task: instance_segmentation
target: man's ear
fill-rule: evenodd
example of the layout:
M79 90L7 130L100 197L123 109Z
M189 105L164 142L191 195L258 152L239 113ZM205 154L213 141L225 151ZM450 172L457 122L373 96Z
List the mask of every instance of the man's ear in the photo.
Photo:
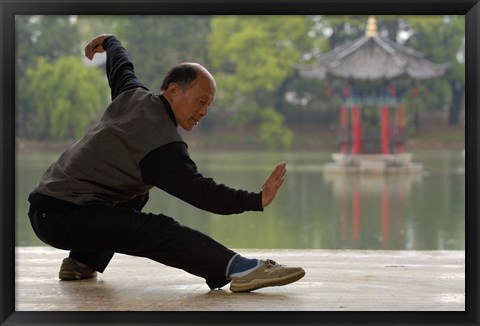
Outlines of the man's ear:
M179 91L180 89L179 85L176 83L174 82L169 84L165 92L166 94L166 96L169 101L173 101L173 100Z

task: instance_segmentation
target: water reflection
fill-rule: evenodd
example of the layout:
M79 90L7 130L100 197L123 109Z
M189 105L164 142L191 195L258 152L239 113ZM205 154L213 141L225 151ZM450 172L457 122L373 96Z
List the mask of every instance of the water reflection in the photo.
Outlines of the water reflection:
M153 190L145 211L165 214L176 218L179 222L206 233L231 248L289 248L312 249L412 249L417 250L464 249L465 235L465 161L458 151L437 151L415 154L415 161L423 163L425 173L421 175L363 176L358 175L324 174L321 167L332 159L330 153L258 153L250 152L228 153L206 152L192 154L202 173L232 187L253 190L259 189L277 162L283 160L287 161L287 178L274 203L263 212L249 212L239 215L223 216L201 211L159 190ZM50 163L58 154L25 154L17 156L16 185L16 245L43 245L32 232L27 216L28 204L26 200L29 192Z
M420 174L411 174L386 176L382 175L359 175L333 174L325 173L324 181L332 187L335 200L341 212L340 221L341 247L359 248L362 234L362 226L377 222L380 226L380 232L378 236L383 249L405 247L405 211L406 199L411 194L412 185L422 183L424 177Z

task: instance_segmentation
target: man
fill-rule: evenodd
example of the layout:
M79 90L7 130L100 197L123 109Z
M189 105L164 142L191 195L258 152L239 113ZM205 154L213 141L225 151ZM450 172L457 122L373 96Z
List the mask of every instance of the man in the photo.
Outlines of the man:
M269 286L285 285L299 280L305 273L303 269L280 265L271 260L248 259L227 248L206 235L180 224L168 216L141 212L148 199L149 190L155 186L201 209L220 214L237 214L248 210L261 211L272 202L285 177L286 166L284 161L277 165L258 193L233 189L203 176L189 156L186 144L177 130L178 125L189 132L207 115L209 107L215 99L216 86L213 76L202 66L195 63L178 64L166 74L162 83L160 96L150 92L135 76L133 65L117 37L106 34L93 38L85 47L85 55L91 60L96 53L107 52L106 72L111 90L112 101L99 121L93 124L82 138L64 151L57 161L50 166L29 196L30 207L29 215L34 231L41 240L54 247L71 251L68 257L63 260L59 274L61 280L73 280L92 277L104 271L115 252L148 258L169 266L181 269L203 278L211 289L221 288L229 283L231 292L246 292Z

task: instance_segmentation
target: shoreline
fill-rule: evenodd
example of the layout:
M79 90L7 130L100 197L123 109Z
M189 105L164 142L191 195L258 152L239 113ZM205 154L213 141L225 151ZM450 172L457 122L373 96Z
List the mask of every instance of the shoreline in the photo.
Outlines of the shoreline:
M294 138L293 145L288 149L266 149L260 143L256 134L256 130L251 128L235 129L225 127L210 131L200 126L191 132L185 132L180 129L180 133L192 151L198 150L230 152L250 151L254 152L277 151L299 152L312 151L322 151L335 152L339 151L340 146L335 128L324 126L306 126L301 129L293 129ZM405 130L406 137L405 150L413 153L428 150L464 150L466 139L464 124L450 125L442 119L430 118L429 123L423 122L417 131ZM20 138L15 138L15 149L17 153L50 152L61 152L76 141L74 139L58 141L39 141Z
M202 144L202 139L200 138L192 142L186 140L191 151L201 151L242 152L246 151L257 152L266 152L270 151L281 152L301 152L318 151L335 152L339 150L339 147L334 140L334 143L322 142L315 144L311 142L306 142L299 143L289 149L266 149L259 145L253 144L226 144L216 145L211 142L206 142L206 144ZM427 139L424 137L416 137L406 141L405 148L407 152L413 153L423 151L461 150L465 150L465 141L454 139L447 140L443 139ZM15 154L32 153L57 153L61 152L69 146L74 143L74 140L64 141L36 141L17 139L15 146Z

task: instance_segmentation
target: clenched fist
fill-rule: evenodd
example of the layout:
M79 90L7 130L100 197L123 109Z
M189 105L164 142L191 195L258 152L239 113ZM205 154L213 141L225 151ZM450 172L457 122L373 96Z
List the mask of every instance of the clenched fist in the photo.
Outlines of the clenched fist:
M102 53L106 51L103 47L103 41L104 41L106 37L111 36L111 34L103 34L98 36L97 36L90 41L89 42L86 46L85 49L85 56L90 60L94 59L93 58L96 53Z

